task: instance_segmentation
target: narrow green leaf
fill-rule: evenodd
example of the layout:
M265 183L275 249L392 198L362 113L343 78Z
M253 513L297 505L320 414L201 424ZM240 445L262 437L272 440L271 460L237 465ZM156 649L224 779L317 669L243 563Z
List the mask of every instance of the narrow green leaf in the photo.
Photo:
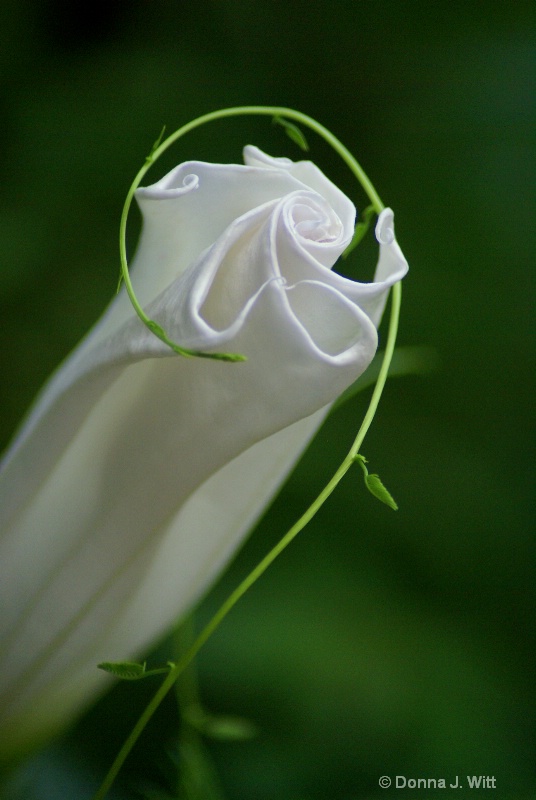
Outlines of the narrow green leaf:
M398 510L398 506L394 499L382 482L377 474L368 474L365 478L365 483L370 492L379 500L394 510Z
M361 454L356 454L354 457L354 461L360 465L364 474L364 481L367 488L376 498L394 510L398 510L398 506L395 501L382 482L377 474L369 474L366 464L368 463L367 459Z
M309 145L302 131L293 123L280 116L275 116L273 119L274 124L277 124L283 127L289 138L305 152L309 152Z
M166 128L166 125L164 125L157 140L153 144L149 154L145 159L146 163L152 163L153 159L153 155L160 145L163 139Z
M124 680L136 680L146 676L146 663L141 664L133 662L105 662L97 664L98 668L114 675L114 676Z
M157 668L149 670L146 669L146 663L141 664L134 662L104 662L97 665L98 668L110 673L123 680L137 680L158 675L167 673L175 666L173 662L168 662L166 667Z

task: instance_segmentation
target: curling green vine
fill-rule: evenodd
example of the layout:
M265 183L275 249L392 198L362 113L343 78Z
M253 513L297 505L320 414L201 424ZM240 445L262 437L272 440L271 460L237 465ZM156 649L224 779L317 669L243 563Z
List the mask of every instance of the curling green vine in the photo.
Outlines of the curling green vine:
M377 476L368 475L364 457L358 454L374 417L385 385L394 351L398 328L401 303L401 286L398 281L392 288L388 336L381 366L367 411L357 434L345 458L329 482L301 517L229 596L176 664L169 664L168 674L145 709L119 752L93 800L103 800L132 749L149 721L165 697L205 643L236 604L316 514L352 466L357 462L363 468L367 487L378 499L394 508L396 504ZM249 115L271 116L276 122L284 127L291 138L303 148L308 144L296 125L303 125L319 135L338 153L364 189L376 214L380 214L384 206L376 190L360 165L347 148L326 128L312 118L298 111L282 107L260 106L246 106L219 110L202 116L183 126L161 143L157 142L136 177L128 193L122 215L120 236L122 276L135 309L142 320L160 339L181 355L207 357L231 361L242 360L243 357L231 354L209 354L185 350L168 338L164 331L146 316L137 301L129 278L125 244L126 221L134 193L152 163L172 144L187 133L207 123L230 117ZM370 220L370 211L366 223Z

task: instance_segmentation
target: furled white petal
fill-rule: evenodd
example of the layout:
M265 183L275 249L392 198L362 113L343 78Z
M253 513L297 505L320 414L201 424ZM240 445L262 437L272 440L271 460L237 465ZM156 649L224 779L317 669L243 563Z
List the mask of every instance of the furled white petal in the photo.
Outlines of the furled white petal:
M272 159L251 146L245 151L246 166L184 163L151 187L136 192L145 223L132 272L135 289L148 314L183 346L206 350L240 352L249 360L234 364L177 357L141 324L124 292L113 301L105 315L49 382L5 459L0 479L1 530L0 541L0 752L19 748L68 722L107 682L95 666L100 660L123 660L138 655L194 604L228 560L316 430L330 403L365 369L376 351L378 325L389 287L408 270L392 232L392 211L383 211L376 228L381 250L375 283L357 284L330 270L352 237L355 211L350 201L311 163Z

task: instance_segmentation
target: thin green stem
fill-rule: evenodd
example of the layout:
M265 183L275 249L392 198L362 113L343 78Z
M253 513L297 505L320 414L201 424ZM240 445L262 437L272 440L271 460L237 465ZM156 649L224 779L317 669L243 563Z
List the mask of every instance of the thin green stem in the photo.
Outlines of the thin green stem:
M393 286L388 336L380 372L365 416L354 441L347 455L328 483L305 512L282 538L233 591L203 629L191 646L171 670L143 712L118 754L93 800L103 800L129 754L149 721L169 691L206 642L233 608L315 515L332 493L353 464L374 417L385 385L396 342L401 304L401 287L399 282ZM224 117L249 114L277 115L287 117L306 125L323 137L341 156L363 187L378 214L385 208L374 188L355 158L328 130L311 118L291 109L276 107L251 106L224 110L205 115L184 126L171 136L155 150L153 156L157 157L170 144L181 136L202 124ZM139 181L144 176L149 164L138 173Z

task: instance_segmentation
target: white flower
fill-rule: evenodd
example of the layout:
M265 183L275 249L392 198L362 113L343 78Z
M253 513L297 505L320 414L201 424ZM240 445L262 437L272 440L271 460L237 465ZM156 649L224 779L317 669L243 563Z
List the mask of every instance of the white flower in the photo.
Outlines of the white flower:
M354 283L330 270L353 236L355 207L312 163L270 158L252 146L245 149L245 166L190 162L180 165L155 185L136 191L145 224L131 275L144 310L180 345L206 351L242 352L248 362L233 364L177 356L140 322L123 290L98 323L48 383L8 453L0 477L1 528L0 549L0 754L31 746L66 724L106 686L106 676L95 667L99 661L122 660L139 655L200 597L228 561L317 428L331 402L364 371L376 351L378 325L390 286L404 276L408 267L394 238L391 210L382 211L377 226L380 254L374 283Z

